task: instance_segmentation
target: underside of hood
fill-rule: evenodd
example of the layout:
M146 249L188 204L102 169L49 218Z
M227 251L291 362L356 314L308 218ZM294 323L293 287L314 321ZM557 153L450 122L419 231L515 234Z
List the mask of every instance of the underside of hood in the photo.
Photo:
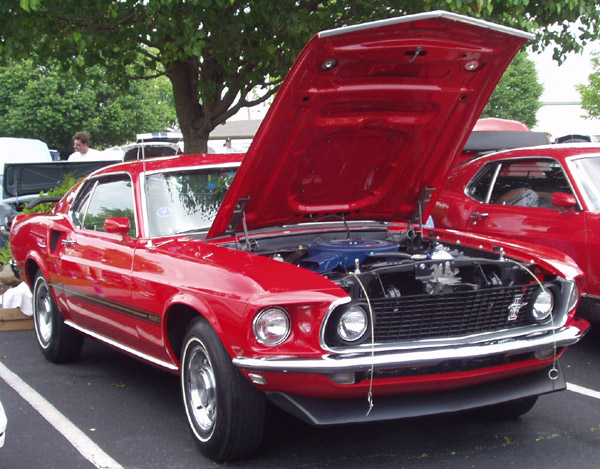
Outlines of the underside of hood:
M354 220L407 221L414 211L424 189L439 188L457 152L461 151L471 130L510 61L531 35L513 29L450 13L439 11L368 23L319 33L306 46L287 76L244 159L207 237L217 237L239 231L242 215L249 230L314 221L339 219Z

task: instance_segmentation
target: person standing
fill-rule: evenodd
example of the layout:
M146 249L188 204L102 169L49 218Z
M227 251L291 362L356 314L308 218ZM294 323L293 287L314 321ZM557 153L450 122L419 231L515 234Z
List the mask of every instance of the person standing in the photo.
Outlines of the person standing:
M86 131L78 131L73 137L73 144L74 152L69 156L68 161L79 161L99 159L100 155L99 151L89 147L89 137Z
M224 153L236 153L240 151L236 149L236 148L232 146L232 141L231 137L227 137L225 140L225 142L223 145L224 149Z

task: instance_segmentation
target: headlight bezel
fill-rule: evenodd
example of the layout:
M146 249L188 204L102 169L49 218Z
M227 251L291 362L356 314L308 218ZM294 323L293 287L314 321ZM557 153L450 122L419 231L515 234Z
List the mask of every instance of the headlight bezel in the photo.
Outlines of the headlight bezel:
M256 315L253 321L253 332L256 340L263 345L272 347L283 344L290 336L292 328L292 321L289 313L285 308L278 306L270 306L260 310ZM269 335L264 333L267 328L282 327L281 320L283 323L283 333L271 333L272 338L269 339ZM280 321L279 325L274 325L272 321ZM271 321L270 325L264 321Z
M575 309L578 304L580 300L580 291L576 282L574 280L572 283L573 285L572 289L571 289L567 305L567 312L571 312L574 308Z
M322 336L323 343L334 349L353 347L364 344L371 336L372 326L367 301L350 301L337 305L328 316L324 324ZM349 310L357 306L365 311L367 319L367 328L361 336L353 341L345 341L338 333L338 326L343 315Z

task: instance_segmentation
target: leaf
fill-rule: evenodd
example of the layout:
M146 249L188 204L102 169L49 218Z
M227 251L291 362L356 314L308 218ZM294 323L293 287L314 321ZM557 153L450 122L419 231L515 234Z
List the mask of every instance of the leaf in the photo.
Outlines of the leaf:
M28 13L30 13L30 1L28 0L20 0L20 7Z

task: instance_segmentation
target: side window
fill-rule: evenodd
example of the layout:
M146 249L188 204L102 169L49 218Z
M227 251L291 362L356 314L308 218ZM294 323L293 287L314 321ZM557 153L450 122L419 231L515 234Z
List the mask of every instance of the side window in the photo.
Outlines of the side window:
M87 200L82 204L85 213L82 228L97 231L104 231L104 223L107 218L112 217L124 217L129 219L130 223L129 235L133 237L136 235L136 230L133 191L131 180L127 177L119 176L119 178L110 178L98 181L93 189L89 191L89 196L85 197ZM74 216L77 217L77 212L74 212Z
M571 187L560 164L555 160L544 158L498 162L484 166L477 177L473 180L468 189L469 195L479 201L492 204L557 209L551 202L552 196L555 192L562 192L573 194Z
M483 167L469 185L467 189L468 195L478 201L488 203L488 196L495 180L497 173L500 168L500 163L488 163Z
M76 227L82 228L85 214L92 192L95 186L96 182L95 180L90 180L85 183L79 192L76 199L73 204L71 208L71 218Z

